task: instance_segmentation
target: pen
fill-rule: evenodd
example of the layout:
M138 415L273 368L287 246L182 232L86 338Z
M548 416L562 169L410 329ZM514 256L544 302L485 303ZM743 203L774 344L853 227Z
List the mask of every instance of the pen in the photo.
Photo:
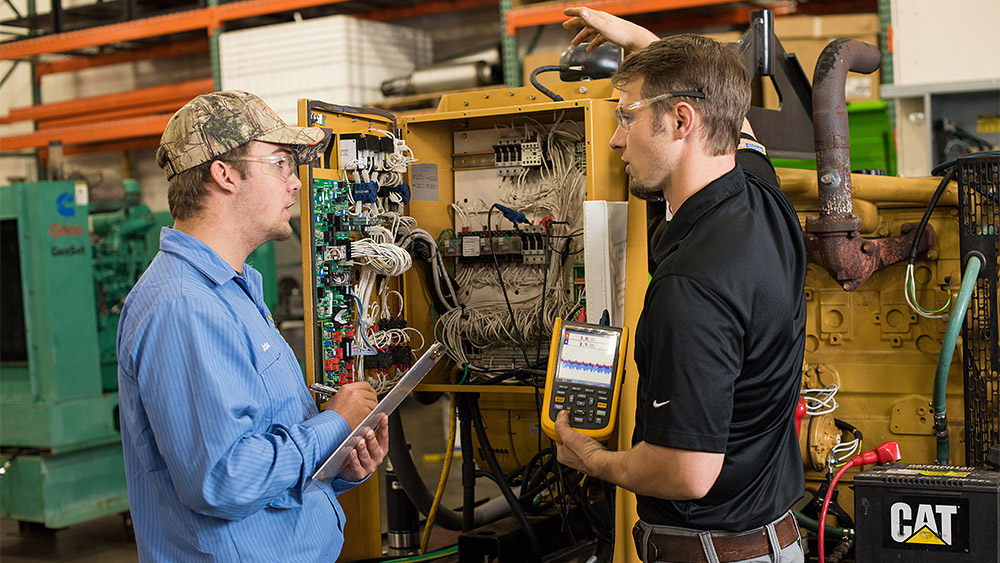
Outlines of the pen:
M338 392L338 390L330 386L325 385L317 383L314 383L309 386L309 389L315 393L320 396L321 400L325 401L334 395Z

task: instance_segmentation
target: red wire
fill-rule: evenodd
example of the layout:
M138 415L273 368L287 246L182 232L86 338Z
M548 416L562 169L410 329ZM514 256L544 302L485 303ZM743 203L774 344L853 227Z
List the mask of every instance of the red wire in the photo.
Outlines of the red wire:
M829 487L819 515L818 540L818 563L825 563L824 550L825 523L829 505L833 495L837 483L846 470L854 465L854 461L850 460L842 466L834 476Z

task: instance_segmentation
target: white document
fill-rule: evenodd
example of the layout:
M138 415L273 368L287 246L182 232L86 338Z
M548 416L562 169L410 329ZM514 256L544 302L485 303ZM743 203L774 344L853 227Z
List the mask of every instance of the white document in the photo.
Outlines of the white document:
M598 324L605 309L609 310L611 326L622 327L624 322L625 282L626 265L628 202L584 201L584 226L585 248L584 252L587 323Z

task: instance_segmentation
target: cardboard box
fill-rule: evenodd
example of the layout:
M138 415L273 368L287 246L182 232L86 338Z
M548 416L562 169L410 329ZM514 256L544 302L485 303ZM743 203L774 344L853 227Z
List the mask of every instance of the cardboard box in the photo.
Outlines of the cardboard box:
M798 16L775 18L775 34L787 53L795 53L807 77L812 81L815 66L824 48L832 41L839 38L849 38L865 42L878 47L880 24L877 14L850 14L852 15ZM880 71L876 70L873 74L848 73L845 86L846 98L847 102L879 100ZM766 85L763 91L764 107L779 108L778 97L772 86Z

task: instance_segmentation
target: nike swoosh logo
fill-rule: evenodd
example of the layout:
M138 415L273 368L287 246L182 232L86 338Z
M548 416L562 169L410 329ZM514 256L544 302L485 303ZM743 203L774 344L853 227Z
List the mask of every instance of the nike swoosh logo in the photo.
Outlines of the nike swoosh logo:
M659 408L669 403L671 401L669 400L659 402L655 400L653 400L652 404L653 408Z

